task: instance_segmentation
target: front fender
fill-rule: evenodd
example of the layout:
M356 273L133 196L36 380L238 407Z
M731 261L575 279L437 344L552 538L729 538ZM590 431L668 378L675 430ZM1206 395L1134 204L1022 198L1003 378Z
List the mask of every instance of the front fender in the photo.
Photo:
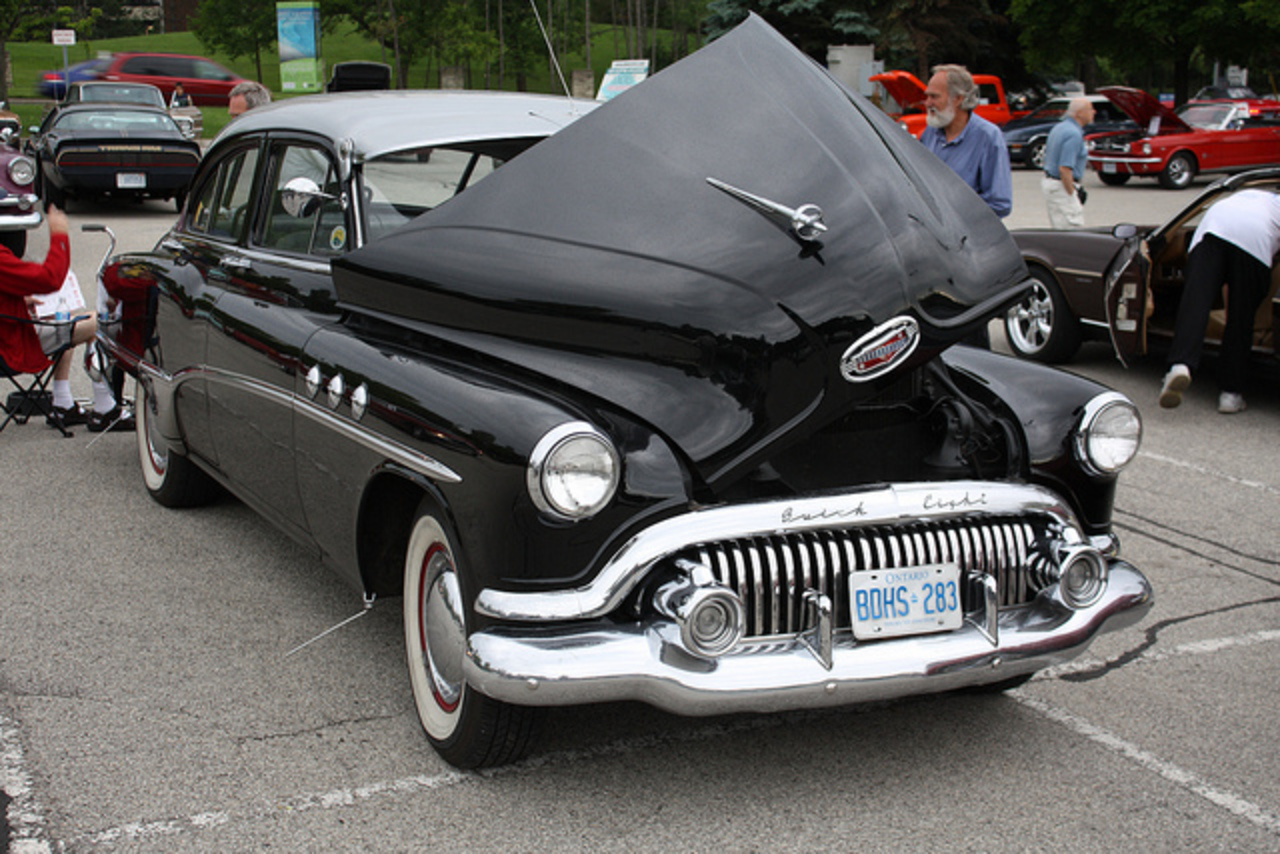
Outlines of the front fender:
M1097 382L1053 368L978 349L958 346L947 350L942 357L948 368L987 390L1013 413L1022 431L1027 450L1030 479L1058 491L1069 499L1089 534L1106 533L1110 527L1116 476L1089 474L1076 456L1074 440L1087 402L1111 390Z

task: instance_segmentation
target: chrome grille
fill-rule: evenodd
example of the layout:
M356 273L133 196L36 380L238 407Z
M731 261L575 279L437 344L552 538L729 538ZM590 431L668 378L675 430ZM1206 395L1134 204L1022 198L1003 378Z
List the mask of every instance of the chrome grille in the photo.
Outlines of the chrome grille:
M853 572L946 563L958 563L963 578L967 571L992 575L997 582L1001 607L1025 604L1041 589L1044 572L1038 572L1048 522L1030 518L1001 518L995 517L853 528L735 539L700 545L686 555L710 568L720 582L738 593L746 606L746 638L793 634L809 627L803 596L807 589L816 589L831 598L837 629L851 627L848 575ZM980 592L963 585L962 600L966 612L980 607Z

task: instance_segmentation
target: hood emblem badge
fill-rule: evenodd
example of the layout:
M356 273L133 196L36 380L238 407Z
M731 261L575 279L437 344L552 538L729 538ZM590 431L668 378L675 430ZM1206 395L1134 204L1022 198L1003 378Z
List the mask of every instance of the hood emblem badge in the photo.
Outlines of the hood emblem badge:
M852 383L863 382L882 375L910 356L919 343L920 335L917 323L912 317L900 316L878 326L860 338L845 351L840 360L840 371L845 380Z
M816 242L829 230L823 220L823 211L816 204L803 204L795 209L745 191L708 176L707 183L738 200L767 218L774 224L800 241L807 243Z

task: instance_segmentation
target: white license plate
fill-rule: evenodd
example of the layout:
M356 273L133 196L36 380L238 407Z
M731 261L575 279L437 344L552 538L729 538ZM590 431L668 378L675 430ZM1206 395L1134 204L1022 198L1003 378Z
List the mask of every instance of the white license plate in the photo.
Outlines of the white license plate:
M873 639L953 630L960 627L963 621L959 584L959 567L955 564L939 564L909 568L851 572L850 591L854 635L857 640Z
M117 187L121 189L144 189L146 186L146 175L143 173L118 173L116 177Z
M1117 173L1117 165L1112 162L1104 162L1102 165L1102 171L1105 173Z

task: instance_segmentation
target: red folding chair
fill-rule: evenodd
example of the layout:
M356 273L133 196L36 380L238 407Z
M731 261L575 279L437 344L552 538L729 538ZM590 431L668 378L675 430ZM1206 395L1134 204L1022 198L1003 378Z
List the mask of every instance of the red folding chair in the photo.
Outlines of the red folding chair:
M33 331L45 326L70 326L70 333L66 343L51 354L45 354L36 347L34 357L32 348L24 348L23 352L6 352L0 346L0 373L15 390L9 394L5 406L6 416L0 426L0 432L11 422L25 424L33 414L44 414L48 422L66 437L73 436L53 410L52 395L49 387L57 361L66 352L73 347L74 327L80 318L64 321L44 321L31 318L0 314L0 328L6 325L27 326ZM27 374L32 378L24 385L18 378ZM0 336L0 341L16 340L17 336Z

